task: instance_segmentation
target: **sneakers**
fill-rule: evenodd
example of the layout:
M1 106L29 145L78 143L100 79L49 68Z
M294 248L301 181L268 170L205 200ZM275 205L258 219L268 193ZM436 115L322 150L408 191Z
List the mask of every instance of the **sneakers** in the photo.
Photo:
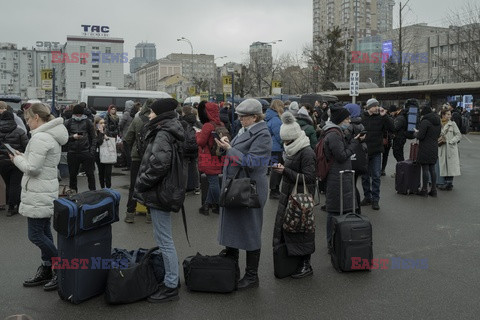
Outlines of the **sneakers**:
M372 200L368 198L364 198L360 203L360 206L367 206L372 204Z
M23 282L23 286L28 287L32 287L46 284L52 280L52 271L51 266L49 266L41 265L37 270L35 276Z
M150 215L147 211L146 216L146 218L145 223L147 224L151 224L152 222L151 213Z
M300 279L309 276L313 275L313 270L310 264L310 262L309 260L305 260L302 264L300 268L293 274L290 276L295 279Z
M195 188L194 190L194 194L197 195L198 195L202 192L200 192L200 188Z
M378 202L379 201L373 201L372 204L372 209L375 210L379 210L380 208Z
M125 220L124 218L124 222L129 223L134 223L134 217L135 213L131 213L127 212L126 215Z

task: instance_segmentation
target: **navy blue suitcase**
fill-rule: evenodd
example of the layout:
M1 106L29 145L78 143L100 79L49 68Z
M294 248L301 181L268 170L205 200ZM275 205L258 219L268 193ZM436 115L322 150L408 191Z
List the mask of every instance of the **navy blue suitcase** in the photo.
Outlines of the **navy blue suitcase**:
M57 266L53 263L53 267L58 275L58 293L61 299L77 304L93 297L101 294L105 291L109 268L111 268L110 261L112 249L112 233L111 225L110 224L87 232L80 233L72 237L66 237L60 234L57 235L58 243L58 251L60 260Z
M66 237L71 237L83 232L95 229L105 225L119 221L119 213L120 193L111 189L101 189L103 190L89 191L74 195L67 198L60 198L54 201L54 220L53 225L55 230L60 234Z

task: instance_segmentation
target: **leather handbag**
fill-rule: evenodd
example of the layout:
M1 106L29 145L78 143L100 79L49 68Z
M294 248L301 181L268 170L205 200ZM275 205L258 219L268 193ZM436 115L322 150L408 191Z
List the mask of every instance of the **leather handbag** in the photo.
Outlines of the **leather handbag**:
M259 197L257 191L256 181L251 179L248 172L245 167L241 167L237 172L233 178L227 179L225 185L221 191L219 202L219 206L227 208L261 208ZM239 174L242 169L246 177L242 178L239 178Z

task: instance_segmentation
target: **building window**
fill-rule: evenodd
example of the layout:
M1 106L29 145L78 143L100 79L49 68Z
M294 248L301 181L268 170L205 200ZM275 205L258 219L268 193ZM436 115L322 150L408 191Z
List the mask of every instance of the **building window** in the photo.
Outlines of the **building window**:
M80 64L81 64L85 65L87 60L85 59L87 58L81 58L80 60Z
M94 64L93 63L92 68L99 68L99 65L98 64Z
M86 82L80 82L80 88L86 88Z
M80 70L80 74L81 78L82 76L86 76L86 70Z
M6 73L2 73L1 78L2 79L6 79Z
M92 76L92 80L99 80L99 77L97 76Z
M480 63L480 55L476 55L474 59L474 63L476 64Z
M451 66L456 66L457 64L457 59L451 59Z
M99 85L99 82L93 82L92 85L95 85L93 86L98 85Z
M0 68L2 69L6 69L6 63L0 63Z
M455 53L457 50L457 44L453 44L452 46L451 44L451 53Z
M92 74L98 76L99 74L99 70L92 70Z
M6 84L2 84L1 87L1 91L5 93L6 93L7 89L7 85Z
M84 46L80 46L80 51L81 53L85 53L86 51L86 47Z
M112 85L111 82L106 82L106 86L111 86Z
M111 71L110 70L106 70L106 76L107 78L111 78Z
M92 46L92 50L99 50L99 47L97 46Z
M435 69L438 65L437 66L437 61L433 60L433 66Z
M105 49L105 53L111 53L111 47L106 47Z

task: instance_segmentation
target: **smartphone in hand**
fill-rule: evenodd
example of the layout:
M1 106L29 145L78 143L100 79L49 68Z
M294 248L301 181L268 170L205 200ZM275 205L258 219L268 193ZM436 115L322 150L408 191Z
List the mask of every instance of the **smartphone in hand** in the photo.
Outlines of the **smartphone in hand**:
M16 155L16 150L9 145L8 143L3 143L3 144L6 148L8 153L14 156Z
M221 139L217 132L213 131L212 132L213 137L219 140L221 140Z

